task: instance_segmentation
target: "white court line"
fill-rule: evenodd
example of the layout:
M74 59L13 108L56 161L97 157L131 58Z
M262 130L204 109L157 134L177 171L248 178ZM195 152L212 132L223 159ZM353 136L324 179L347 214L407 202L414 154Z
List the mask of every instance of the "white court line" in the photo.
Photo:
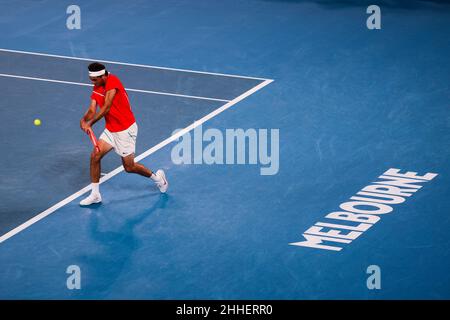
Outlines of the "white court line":
M211 98L198 96L186 95L154 91L135 89L125 88L126 91L145 93L161 95L180 97L186 98L197 99L207 100L214 101L229 102L230 100L219 99L215 98ZM24 76L5 74L0 73L0 77L6 77L22 79L48 82L68 84L83 86L87 86L92 87L93 85L91 84L74 82L58 80L49 79Z
M196 121L187 127L183 129L136 157L135 160L139 161L143 159L177 139L186 133L190 131L224 111L274 81L272 80L265 80L265 81L254 87L205 116L199 120ZM0 237L0 243L1 243L12 237L27 228L51 214L60 208L71 202L85 193L92 189L90 184L82 189L61 201L22 224L10 231ZM121 166L107 174L100 179L100 184L105 182L124 170L123 166Z
M85 58L65 56L61 55L49 54L34 52L23 51L7 49L0 48L0 51L24 54L52 57L59 58L76 60L87 61L93 62L93 61L105 63L121 65L139 67L156 69L167 70L182 72L202 74L213 75L228 77L247 79L260 80L264 81L269 79L253 77L236 75L219 73L207 72L198 71L186 69L171 68L165 67L147 65L127 63L113 61Z

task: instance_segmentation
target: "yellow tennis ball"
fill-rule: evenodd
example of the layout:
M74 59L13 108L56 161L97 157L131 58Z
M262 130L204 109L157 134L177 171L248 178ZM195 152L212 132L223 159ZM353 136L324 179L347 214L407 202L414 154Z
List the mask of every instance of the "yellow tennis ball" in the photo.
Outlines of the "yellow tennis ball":
M34 121L34 125L39 126L41 125L41 120L39 119L35 119Z

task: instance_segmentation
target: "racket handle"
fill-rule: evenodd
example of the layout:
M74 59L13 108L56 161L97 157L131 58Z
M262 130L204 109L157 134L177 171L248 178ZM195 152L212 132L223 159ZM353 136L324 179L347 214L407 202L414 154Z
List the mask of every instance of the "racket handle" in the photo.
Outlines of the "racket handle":
M98 152L100 152L100 149L98 145L97 140L94 134L91 130L87 130L87 134L88 134L92 142L95 147L95 150Z

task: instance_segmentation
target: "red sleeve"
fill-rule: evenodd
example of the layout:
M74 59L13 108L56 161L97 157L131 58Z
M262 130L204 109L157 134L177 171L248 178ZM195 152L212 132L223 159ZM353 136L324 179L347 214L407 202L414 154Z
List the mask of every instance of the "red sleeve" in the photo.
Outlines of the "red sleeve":
M104 96L101 92L101 91L98 87L94 87L91 95L90 98L96 101L98 105L102 106L104 102Z

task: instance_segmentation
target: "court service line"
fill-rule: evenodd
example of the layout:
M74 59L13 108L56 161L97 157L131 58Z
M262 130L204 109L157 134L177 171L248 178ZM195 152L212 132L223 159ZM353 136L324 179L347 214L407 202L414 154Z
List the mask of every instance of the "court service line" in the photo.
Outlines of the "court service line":
M144 90L138 89L125 88L127 91L153 94L170 96L187 98L196 99L225 102L229 102L230 100L219 99L217 98L212 98L197 96L177 94L164 92ZM92 84L67 81L50 79L24 76L15 75L7 74L0 73L0 77L6 77L22 79L49 82L67 84L92 87Z
M259 80L263 81L268 80L272 79L259 78L255 77L236 75L228 74L221 73L207 72L185 69L173 68L156 66L139 64L128 63L112 61L95 59L87 58L73 57L61 55L49 54L34 52L16 50L0 48L0 51L7 52L24 54L42 56L58 58L67 59L86 61L95 62L93 61L99 62L113 64L129 66L147 68L174 71L190 73L202 74L236 78L247 79Z
M269 84L274 80L266 80L232 100L200 119L196 121L187 127L179 131L175 134L149 149L135 158L137 162L147 157L153 153L179 138L183 135L226 110ZM0 244L10 238L51 214L60 208L66 205L90 190L91 190L91 185L89 185L59 202L15 228L0 237ZM123 166L121 166L107 174L100 179L100 184L105 182L124 170Z

